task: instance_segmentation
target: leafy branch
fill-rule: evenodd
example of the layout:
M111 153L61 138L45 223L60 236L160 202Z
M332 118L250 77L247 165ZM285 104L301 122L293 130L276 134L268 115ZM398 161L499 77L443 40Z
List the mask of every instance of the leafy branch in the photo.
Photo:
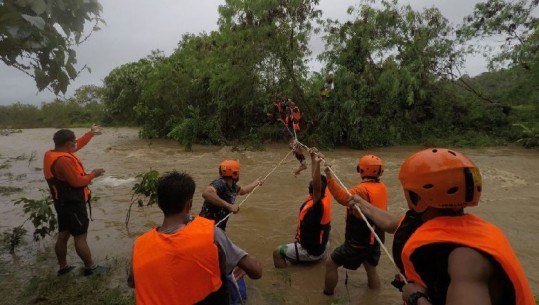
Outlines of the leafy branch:
M141 179L141 181L135 184L132 189L133 193L132 194L131 201L126 217L125 223L127 228L129 222L131 210L134 203L137 202L139 207L144 207L144 202L142 196L147 199L146 206L150 206L157 202L157 181L159 177L159 172L156 170L151 170L147 172L139 174L135 177Z
M50 236L56 229L57 225L56 216L51 207L53 202L51 197L46 190L42 189L43 197L40 199L31 199L24 197L14 200L14 205L23 204L23 211L28 217L21 225L14 227L9 231L3 232L3 241L7 244L11 254L13 254L16 248L22 240L22 237L26 234L27 230L23 228L24 224L28 221L31 221L34 227L33 238L34 241L38 241L43 239L47 236Z
M527 148L539 146L539 130L533 127L528 127L523 124L516 123L518 124L513 124L513 126L520 127L522 131L521 138L517 140L518 143L522 143L523 146Z
M29 215L29 218L24 222L30 220L34 226L33 239L36 241L42 240L56 230L57 222L55 213L51 207L53 202L50 194L45 190L41 190L44 195L41 199L31 199L23 197L14 201L14 205L23 204L23 210L25 214Z
M14 254L15 250L15 248L19 245L22 240L22 237L26 234L27 230L23 228L23 224L19 226L15 227L12 228L11 232L7 231L3 233L3 239L4 243L8 245L9 251L10 254Z

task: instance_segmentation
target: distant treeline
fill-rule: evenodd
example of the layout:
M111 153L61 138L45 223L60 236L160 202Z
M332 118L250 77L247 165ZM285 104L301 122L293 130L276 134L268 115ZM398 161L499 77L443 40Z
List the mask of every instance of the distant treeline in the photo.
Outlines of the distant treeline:
M464 81L481 95L481 98L455 82L438 82L434 107L413 110L424 115L410 119L408 129L397 129L394 121L399 115L380 115L358 116L356 122L357 129L352 126L348 128L343 124L350 115L351 108L345 111L346 104L339 101L341 87L337 87L326 99L316 96L317 91L315 86L312 102L299 103L303 112L302 125L303 129L299 134L300 140L308 140L310 144L331 147L344 144L354 147L366 147L408 144L474 146L493 145L502 145L520 140L526 146L538 146L537 137L539 126L539 91L536 85L528 80L525 71L519 68L485 73L473 78L463 77ZM0 106L0 128L13 128L68 127L87 126L96 122L109 126L142 126L141 134L146 137L169 137L188 136L175 134L180 128L166 128L168 120L174 119L174 111L170 110L169 115L165 114L166 110L156 106L155 111L163 111L162 121L146 120L134 114L119 113L112 116L110 107L103 102L103 87L85 86L78 89L75 97L65 100L57 100L37 106L18 103L7 106ZM229 114L241 118L247 116L252 117L245 124L243 129L224 134L221 129L212 129L221 119L218 111L209 111L203 115L188 104L185 108L186 116L182 123L191 128L186 130L192 132L191 138L194 143L226 144L242 142L252 143L283 139L283 129L280 124L268 120L266 114L273 106L273 100L271 96L259 102L252 112L233 112ZM356 144L343 142L350 135L360 135ZM234 128L240 122L231 122L229 128ZM218 121L211 122L206 118L214 116ZM339 130L334 138L330 131ZM216 134L210 140L211 132ZM404 108L403 112L412 110Z
M280 2L248 1L227 1L219 10L219 29L210 33L183 36L175 52L168 57L157 50L145 58L113 69L105 79L103 87L87 86L80 88L70 100L46 103L39 107L18 104L0 107L0 126L13 128L70 126L98 121L105 125L141 126L141 136L148 138L173 138L189 148L194 143L213 144L250 143L254 144L283 139L283 128L265 118L276 97L292 98L303 112L299 140L306 144L329 148L341 145L358 148L411 144L465 146L500 145L518 141L527 147L539 145L539 57L534 33L536 25L522 22L525 11L508 3L505 8L518 12L521 24L512 24L510 29L492 29L501 22L490 22L492 18L513 18L512 15L493 15L490 6L477 7L464 24L454 29L435 7L416 12L410 6L400 6L392 1L381 1L381 6L376 8L364 4L349 10L354 20L343 23L330 20L321 21L315 1ZM491 65L506 63L510 68L497 70L472 78L459 73L465 57L473 51L462 46L490 30L510 35L525 25L530 36L519 36L521 43L518 48L506 48L492 59ZM319 57L326 65L319 74L308 71L309 41L317 20L325 34L326 50ZM322 97L321 92L327 82L333 82L334 89Z

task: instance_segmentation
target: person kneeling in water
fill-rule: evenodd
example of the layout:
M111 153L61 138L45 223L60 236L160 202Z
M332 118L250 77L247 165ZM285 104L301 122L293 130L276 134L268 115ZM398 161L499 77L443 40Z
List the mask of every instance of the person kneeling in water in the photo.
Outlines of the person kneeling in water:
M323 157L316 148L311 148L310 151L312 163L312 180L309 184L309 194L306 201L302 204L300 208L295 238L294 242L282 245L276 248L273 253L274 267L281 268L287 267L287 263L297 264L295 263L313 262L321 260L326 254L329 247L329 235L331 228L331 196L327 187L327 182L326 177L320 174L320 163Z

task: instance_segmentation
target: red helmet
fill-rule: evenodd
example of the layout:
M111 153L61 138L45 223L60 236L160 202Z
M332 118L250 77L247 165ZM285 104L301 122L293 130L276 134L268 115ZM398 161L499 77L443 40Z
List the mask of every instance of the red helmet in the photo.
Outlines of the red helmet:
M438 148L431 148L416 153L407 158L401 166L399 176L405 195L409 207L417 212L421 213L429 207L450 209L451 208L462 208L477 205L481 195L482 187L481 176L479 170L473 162L464 155L453 150Z
M237 161L231 160L223 160L219 165L219 173L221 177L230 177L236 181L239 177L240 169L240 165Z
M380 177L382 174L384 169L384 165L382 159L374 155L366 155L359 159L356 169L360 174L361 178L369 177L376 178Z

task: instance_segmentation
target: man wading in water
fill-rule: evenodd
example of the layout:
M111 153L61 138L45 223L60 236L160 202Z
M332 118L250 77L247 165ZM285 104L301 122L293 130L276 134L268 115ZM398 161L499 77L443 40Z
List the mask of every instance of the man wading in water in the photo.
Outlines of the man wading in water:
M105 272L109 269L94 263L90 249L87 243L87 236L89 221L86 204L90 207L90 215L91 217L90 192L88 186L93 179L102 175L106 170L99 168L87 173L85 171L82 163L74 153L82 148L91 140L93 136L101 134L101 128L93 124L92 129L77 140L72 130L62 129L56 132L53 137L55 149L45 152L43 169L45 178L49 186L57 215L59 232L55 246L55 251L59 266L58 275L62 275L72 271L75 267L66 263L67 245L69 238L73 235L75 248L78 255L85 264L84 276Z

